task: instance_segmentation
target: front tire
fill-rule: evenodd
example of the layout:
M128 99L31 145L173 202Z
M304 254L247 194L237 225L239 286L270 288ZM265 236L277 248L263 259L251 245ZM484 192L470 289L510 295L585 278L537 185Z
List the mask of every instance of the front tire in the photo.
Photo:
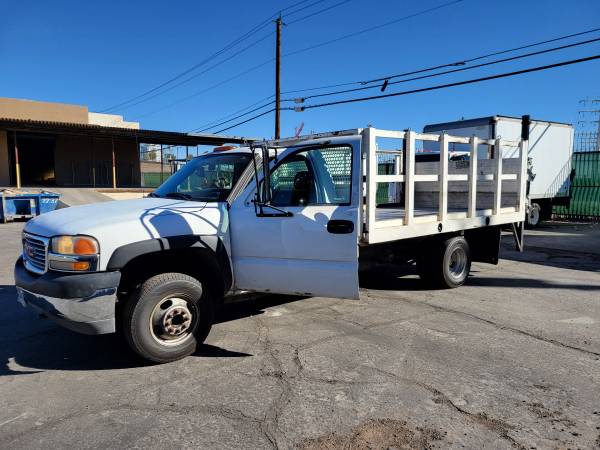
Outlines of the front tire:
M214 306L210 294L196 278L180 273L163 273L146 280L132 295L125 305L123 313L123 331L128 343L134 351L147 360L160 363L171 362L185 357L193 353L198 345L204 341L208 334L212 325L214 313Z

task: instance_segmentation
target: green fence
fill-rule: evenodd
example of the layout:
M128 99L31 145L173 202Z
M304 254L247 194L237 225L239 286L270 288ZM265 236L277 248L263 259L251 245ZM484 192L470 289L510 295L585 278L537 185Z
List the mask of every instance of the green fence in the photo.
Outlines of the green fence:
M573 154L572 167L575 171L575 175L571 187L571 201L569 207L555 206L554 211L555 217L571 219L600 220L600 152L577 152Z
M155 188L161 185L161 173L151 172L142 173L143 183L143 187L147 187ZM171 176L171 172L163 172L163 181L167 179L167 178Z

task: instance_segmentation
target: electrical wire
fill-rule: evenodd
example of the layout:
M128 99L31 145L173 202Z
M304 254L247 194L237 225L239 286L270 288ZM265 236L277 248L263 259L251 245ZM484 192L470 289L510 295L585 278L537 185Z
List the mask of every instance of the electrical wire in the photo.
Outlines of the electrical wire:
M130 103L131 102L137 100L166 86L190 73L214 59L248 38L254 33L269 24L276 15L277 14L273 14L268 18L260 22L248 31L216 52L212 54L203 60L171 78L163 82L151 89L116 105L106 108L99 112L108 112ZM281 12L296 7L310 0L301 0L281 10Z
M304 10L311 8L311 7L324 2L325 0L317 0L307 5L306 5L300 8L290 12L286 13L285 16L281 16L284 17L288 17ZM305 0L307 1L309 0Z
M494 52L467 59L420 69L398 74L385 76L367 81L356 81L302 89L298 89L282 92L282 95L319 90L336 87L355 85L363 85L375 82L389 80L396 78L413 75L449 67L454 67L464 65L476 61L503 54L510 53L520 50L575 37L597 32L600 31L600 27L588 30L541 41L509 49Z
M198 96L215 89L223 85L241 77L249 73L261 68L267 64L263 62L249 68L233 76L212 85L194 93L169 104L139 117L145 117L162 111L169 108ZM271 97L275 97L272 94Z
M209 122L207 122L192 130L189 132L201 131L205 131L207 129L214 127L217 122L220 122L231 117L240 113L261 103L274 97L274 93L270 95L265 97L249 105L234 112L213 120ZM205 128L205 130L200 129Z
M254 116L250 118L243 121L222 129L215 132L215 134L218 134L222 132L246 123L247 123L256 119L272 112L276 110L273 108L269 110Z
M228 120L226 120L206 128L199 130L201 132L209 130L211 128L215 128L235 120L264 108L268 106L271 106L276 102L272 101L263 105L252 109L242 114L240 114Z
M275 33L271 32L225 59L202 71L189 77L174 85L154 95L129 105L122 109L128 109L137 105L145 102L165 93L191 81L196 78L232 59L238 55L248 50L273 35ZM344 0L328 7L307 15L288 23L288 25L292 24L327 11L346 3L350 2L352 0ZM310 7L326 0L320 0L310 4L301 9L288 14L288 15Z
M426 9L410 15L406 16L375 26L353 33L342 36L319 44L282 55L282 57L290 56L332 43L340 41L354 36L372 31L394 23L424 14L435 11L444 7L464 1L462 0L453 0L453 1L431 8ZM205 89L185 97L173 103L154 111L147 115L153 114L195 97L199 95L229 82L273 62L276 58L269 58L247 70ZM326 87L338 87L356 83L343 83L336 85L331 85ZM287 94L297 92L295 91L288 91L281 94Z
M348 3L353 0L344 0L328 7L309 14L305 16L299 18L292 21L288 21L285 25L291 25L299 22L309 18L325 12L340 6L344 4Z
M384 98L406 95L415 93L424 92L446 88L470 84L513 76L555 68L595 60L600 58L600 54L587 57L541 66L489 76L468 80L451 83L406 91L359 98L334 101L320 104L305 106L300 110L319 108L329 106L374 100ZM285 108L289 110L294 108Z
M389 82L384 86L387 86L423 79L435 77L474 69L520 59L575 47L588 44L595 42L600 41L600 38L596 38L588 40L566 45L529 53L501 59L466 67L415 77ZM301 100L308 100L308 99L328 96L371 89L379 88L383 89L384 84L378 85L365 86L357 88L348 89L306 96ZM384 78L383 80L388 80Z
M281 108L281 110L292 110L303 111L307 109L314 109L337 105L375 100L424 92L471 84L498 79L504 78L566 66L590 61L600 59L600 54L573 60L569 60L542 66L538 66L530 68L473 79L422 88L399 92L359 98L341 100L318 104L305 106L297 109L290 107ZM216 132L216 134L223 132L249 122L275 111L275 107L269 110L227 127Z
M410 78L388 83L387 86L428 78L469 70L533 56L538 55L600 41L600 38L588 40L544 50L502 59L467 67L416 77ZM247 109L265 100L264 99L216 121L217 123L213 125L211 123L207 124L205 128L199 131L205 131L225 124L238 119L275 103L272 101L246 112ZM379 88L383 85L374 85L355 88L306 96L302 100L304 101L309 99L365 90ZM294 99L283 99L282 102L290 102L295 101ZM266 99L273 97L271 96Z
M459 65L461 65L495 56L529 48L545 44L575 37L600 31L600 28L597 28L555 38L521 46L515 48L499 51L476 57L439 66L431 68L384 77L362 82L364 84L400 77L416 74L425 71L436 70L442 68Z
M408 15L377 25L370 27L351 33L317 44L316 44L284 54L285 57L294 55L318 48L366 33L406 20L425 14L436 11L461 2L464 0L453 0L434 7L433 7Z
M269 38L275 33L270 31L270 33L255 41L249 45L243 48L224 59L202 71L195 74L179 82L149 96L141 99L135 102L120 108L120 110L126 110L155 98L175 89L180 86L187 83L200 76L220 66L226 62L229 61L237 56Z

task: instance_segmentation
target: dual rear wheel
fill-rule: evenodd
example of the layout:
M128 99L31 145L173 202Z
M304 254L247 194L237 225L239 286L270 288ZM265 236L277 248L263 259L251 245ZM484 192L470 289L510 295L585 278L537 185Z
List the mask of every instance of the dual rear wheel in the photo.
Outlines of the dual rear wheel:
M464 237L460 236L456 236L441 242L432 243L425 246L422 253L416 260L418 273L420 277L428 286L438 288L454 288L460 286L465 283L471 268L471 254L469 246Z

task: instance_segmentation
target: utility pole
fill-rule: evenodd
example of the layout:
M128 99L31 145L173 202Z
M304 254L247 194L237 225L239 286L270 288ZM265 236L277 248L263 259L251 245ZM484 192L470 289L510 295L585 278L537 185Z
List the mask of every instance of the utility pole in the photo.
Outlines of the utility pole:
M280 139L280 81L281 59L281 41L282 19L280 14L276 21L276 63L275 86L275 139Z

